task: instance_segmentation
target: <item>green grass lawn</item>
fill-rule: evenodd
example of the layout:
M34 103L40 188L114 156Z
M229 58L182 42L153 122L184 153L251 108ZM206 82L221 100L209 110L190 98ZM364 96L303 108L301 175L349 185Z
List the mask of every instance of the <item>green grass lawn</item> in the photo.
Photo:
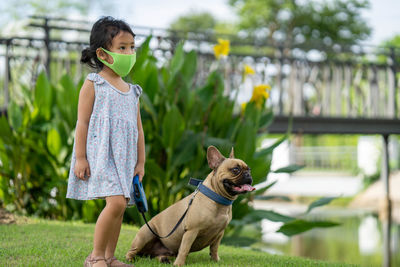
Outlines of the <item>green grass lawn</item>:
M0 225L0 266L83 266L84 260L91 250L94 227L94 224L86 224L79 222L65 222L34 219L29 218L22 221L18 220L17 224ZM221 259L219 263L215 263L211 261L208 255L209 251L207 248L199 252L189 254L185 265L198 267L209 266L327 266L352 266L345 264L338 264L295 257L268 255L267 253L226 246L221 245L219 251L219 255ZM116 251L116 258L123 259L126 252L138 229L138 228L128 225L123 225L118 245ZM156 259L140 258L135 261L135 266L173 266L159 263Z

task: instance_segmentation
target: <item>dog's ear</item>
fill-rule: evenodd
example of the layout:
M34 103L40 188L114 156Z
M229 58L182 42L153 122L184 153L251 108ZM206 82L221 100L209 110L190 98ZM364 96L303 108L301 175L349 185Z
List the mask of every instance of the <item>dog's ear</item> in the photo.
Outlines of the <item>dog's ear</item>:
M215 170L225 159L225 158L216 147L212 146L209 146L207 152L207 157L208 163L211 169Z
M232 146L231 151L229 157L230 158L234 158L234 149Z

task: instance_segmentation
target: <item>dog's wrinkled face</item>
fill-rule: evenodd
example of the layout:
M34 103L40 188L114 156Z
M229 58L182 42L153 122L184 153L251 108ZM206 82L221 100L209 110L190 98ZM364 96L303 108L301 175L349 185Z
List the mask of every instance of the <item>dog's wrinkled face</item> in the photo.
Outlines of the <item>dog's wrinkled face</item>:
M252 182L252 177L250 173L250 169L243 161L236 159L226 159L220 166L217 171L217 177L220 177L220 181L222 180L223 185L226 191L232 196L248 192L255 190L255 188L251 186Z
M214 170L214 179L217 183L215 186L221 190L225 191L229 196L234 196L255 190L255 188L251 186L252 182L252 177L250 171L250 169L245 162L239 159L235 159L232 151L229 158L223 157L221 153L214 147L210 146L207 152L207 156L210 167Z

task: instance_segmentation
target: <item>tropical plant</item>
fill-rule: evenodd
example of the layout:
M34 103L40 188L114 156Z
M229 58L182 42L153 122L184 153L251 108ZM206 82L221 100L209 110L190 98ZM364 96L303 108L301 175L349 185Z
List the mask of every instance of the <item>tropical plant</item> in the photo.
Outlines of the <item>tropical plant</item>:
M23 85L19 85L24 98L20 99L13 98L8 108L8 117L0 116L0 157L1 163L0 184L0 199L3 205L11 211L16 210L24 214L33 214L41 216L56 218L68 218L68 212L65 196L67 165L72 147L73 135L77 114L76 110L78 95L77 86L71 80L69 76L63 76L57 86L50 84L44 72L37 76L36 87L32 90Z
M236 107L235 99L226 93L221 68L222 64L209 74L207 80L199 85L195 84L197 60L195 51L184 52L182 42L177 46L173 58L163 66L157 67L157 61L149 47L151 36L142 44L138 53L137 62L128 79L142 86L144 90L141 100L142 121L146 139L146 174L144 180L144 186L149 204L149 215L153 216L190 193L193 189L186 185L190 177L205 178L210 171L207 165L205 150L210 145L216 145L226 156L234 146L236 157L244 160L251 167L254 183L258 184L265 181L270 168L273 149L286 139L285 135L268 148L257 149L257 141L262 133L267 129L273 118L272 112L265 108L269 87L265 85L256 86L251 100L241 109ZM70 76L64 75L57 84L51 84L45 74L41 73L37 78L36 85L32 90L21 85L24 98L18 100L14 97L8 109L8 117L1 115L0 120L0 158L1 162L0 185L0 204L10 210L46 217L62 219L71 219L82 218L86 221L94 221L104 205L103 201L85 201L67 200L65 196L77 114L77 104L79 92L83 79L76 85ZM238 234L243 224L238 222L258 221L273 214L274 218L286 221L286 227L307 229L317 226L328 226L322 222L311 224L274 213L254 210L249 204L251 200L262 195L272 184L249 194L240 196L233 206L233 226ZM140 223L139 213L134 209L127 209L125 221ZM220 57L226 57L229 51L229 41L220 41L221 49L216 49ZM298 166L289 166L274 172L294 172ZM290 234L296 231L282 228L282 232ZM251 75L252 71L248 70L246 75Z
M236 108L236 99L225 93L222 62L209 76L205 84L197 87L194 82L196 71L196 53L192 51L185 54L182 43L179 44L171 61L160 68L156 66L157 61L149 47L150 37L142 45L139 52L138 60L130 77L136 83L145 88L142 98L142 118L146 141L146 173L144 184L149 202L150 216L154 215L190 193L193 189L186 185L190 177L205 178L210 171L206 159L205 150L210 145L216 145L226 156L233 146L235 150L235 156L243 160L251 167L254 184L265 182L270 169L273 149L287 139L285 135L268 148L257 149L258 140L267 129L273 118L272 112L267 109L265 103L269 96L270 87L266 85L255 85L252 98L242 110ZM286 235L295 232L286 229L291 229L292 225L305 227L301 231L315 227L324 227L336 225L326 222L308 222L266 211L255 210L248 204L251 200L263 194L273 184L269 184L254 192L238 197L233 206L233 227L237 226L238 233L242 225L239 221L248 223L249 219L258 223L262 218L271 218L271 214L275 214L275 220L280 219L287 223L281 229ZM219 40L214 49L216 58L226 57L229 52L229 40ZM299 166L288 166L275 172L293 172L299 169ZM137 220L138 216L136 209L132 209L127 213ZM244 75L250 75L254 72L247 68Z

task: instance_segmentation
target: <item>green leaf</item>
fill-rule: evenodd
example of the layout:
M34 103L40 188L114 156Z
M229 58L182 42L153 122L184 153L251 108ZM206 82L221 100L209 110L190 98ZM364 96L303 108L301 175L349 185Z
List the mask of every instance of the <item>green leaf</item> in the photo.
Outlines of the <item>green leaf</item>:
M158 71L156 66L153 62L149 62L149 64L147 64L146 70L147 76L148 74L144 87L144 89L146 93L149 97L153 104L156 95L159 91L159 90Z
M5 116L0 116L0 137L3 141L4 144L11 144L13 136L12 131L10 128L9 124Z
M285 196L275 196L272 195L268 196L255 196L254 199L261 200L270 200L277 199L285 201L291 201L291 199L289 197Z
M206 136L205 138L204 145L207 147L213 145L217 147L221 150L223 150L223 148L230 148L234 145L228 140L223 138L212 137L210 136Z
M28 106L31 111L33 108L32 100L33 100L32 94L32 90L26 86L22 84L20 85L21 91L24 97L24 101Z
M277 232L280 232L288 236L292 236L312 229L317 227L322 228L332 227L340 225L339 223L326 221L317 221L311 222L303 220L297 219L298 220L291 221L284 224Z
M171 77L175 76L175 75L181 68L184 62L184 55L183 46L183 42L179 42L175 50L174 55L170 63L170 67Z
M146 38L146 39L140 46L137 52L137 57L136 62L131 72L132 75L133 73L133 78L138 70L143 68L143 64L147 61L149 52L150 50L149 44L152 38L152 36L151 35Z
M241 236L224 236L224 237L221 242L223 242L221 243L228 246L245 247L249 247L253 244L257 243L259 240L254 238Z
M39 75L36 82L35 92L34 107L38 109L40 114L47 120L49 120L51 115L52 95L52 91L53 91L46 75L44 71L39 74Z
M56 156L60 153L61 147L61 140L60 136L58 132L55 128L53 128L48 132L47 139L47 145L49 150L52 155Z
M181 73L184 78L185 82L188 85L186 86L191 86L194 76L196 72L197 66L197 55L195 51L190 51L190 52L186 54L184 58L184 62L181 71Z
M146 191L146 195L149 195L151 187L155 186L161 188L159 189L163 188L163 182L166 176L166 174L164 170L160 168L160 166L152 159L148 159L150 160L146 160L145 169L146 167L146 177L151 177L152 184L149 183L149 179L144 179L144 183L147 185L148 184L151 186L146 186L144 187Z
M205 86L199 89L197 93L197 97L198 97L200 101L199 105L202 109L202 113L205 112L212 102L213 99L215 95L214 94L214 87L211 85L205 85Z
M244 121L240 127L236 140L235 145L235 153L237 156L237 158L244 160L253 158L253 155L255 151L256 145L256 137L257 129L251 121Z
M59 89L57 93L57 105L62 114L63 118L68 124L70 127L74 127L76 123L77 117L77 110L79 95L77 88L72 79L69 75L63 75L60 80L60 84Z
M317 207L329 204L332 200L336 199L338 197L323 197L311 203L308 208L306 212L307 213L308 213L313 209Z
M262 115L260 119L260 128L267 128L272 122L274 118L274 116L272 115L274 115L272 111L271 111L267 112L268 113Z
M289 222L295 220L295 218L277 213L273 211L269 210L253 210L242 219L248 222L252 222L259 221L263 219L265 219L276 222Z
M264 187L257 189L257 194L261 194L268 190L270 188L278 182L279 181L275 181L269 184Z
M276 141L275 143L268 147L260 150L255 153L255 157L265 157L267 155L272 153L274 149L282 143L287 139L287 136L285 135Z
M21 127L23 118L21 108L13 101L12 100L9 106L8 105L9 122L12 128L16 131Z
M245 160L247 164L251 167L251 171L253 179L253 184L258 184L266 181L267 180L267 176L270 170L271 163L272 159L272 154L268 155L263 158L257 158L253 157ZM262 192L262 188L261 191L259 190L256 192Z
M163 137L163 143L166 148L174 149L180 140L184 130L184 122L183 118L178 109L174 104L172 107L167 113L164 118L162 126L163 132L162 139Z
M220 97L220 98L216 100L212 107L211 112L211 113L207 122L208 126L209 127L213 129L213 131L217 133L222 136L221 132L222 133L225 133L227 129L229 129L230 125L232 122L232 120L228 120L225 118L232 118L233 111L234 107L234 103L232 102L228 99ZM227 135L223 134L224 138Z
M245 120L250 120L254 123L253 124L258 126L259 123L258 120L260 116L260 109L252 102L248 102L250 103L247 103L244 116Z
M298 165L294 164L295 165L291 165L277 169L277 170L271 172L278 173L292 173L297 171L305 167L305 166Z
M198 139L197 135L190 131L186 131L183 135L182 139L178 147L180 148L176 153L175 151L174 156L172 160L172 169L174 169L181 165L186 163L194 158L197 146Z
M149 113L153 120L154 125L155 124L158 123L157 118L157 113L153 105L151 100L149 98L146 92L141 95L141 104L144 110L148 113Z

